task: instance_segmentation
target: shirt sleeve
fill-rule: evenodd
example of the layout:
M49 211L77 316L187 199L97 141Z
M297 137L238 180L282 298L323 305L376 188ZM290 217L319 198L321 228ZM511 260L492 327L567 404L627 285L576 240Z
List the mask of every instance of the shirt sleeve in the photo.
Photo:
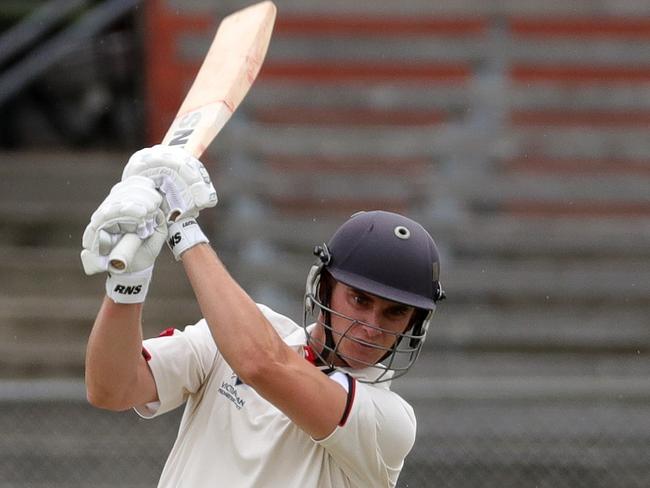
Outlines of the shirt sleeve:
M158 393L159 401L136 407L135 411L143 418L152 418L172 410L183 404L187 399L189 395L197 392L201 386L215 362L220 356L205 320L201 320L197 324L185 327L183 331L175 329L169 329L165 331L158 337L143 341L143 350L154 379Z
M406 457L415 442L416 422L412 407L396 393L357 382L349 414L344 424L339 426L326 438L315 442L323 446L336 462L357 485L379 487L394 487Z

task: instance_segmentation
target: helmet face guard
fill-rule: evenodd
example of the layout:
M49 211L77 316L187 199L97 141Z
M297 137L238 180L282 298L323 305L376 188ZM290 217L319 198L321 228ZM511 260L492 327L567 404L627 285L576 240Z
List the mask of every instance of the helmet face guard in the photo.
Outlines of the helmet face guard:
M338 229L328 244L316 247L314 253L319 259L311 269L307 280L303 322L309 343L314 347L314 352L324 364L334 367L336 357L345 364L350 360L381 370L377 378L366 382L376 383L390 380L405 374L415 362L422 348L437 302L446 297L439 283L439 262L438 251L432 238L419 224L403 216L389 212L376 211L356 213ZM395 333L344 315L333 309L329 303L331 292L323 279L324 272L343 284L378 297L416 308L413 320L402 333ZM347 340L380 350L384 353L377 364L367 364L356 358L346 358L339 349L341 342ZM388 347L366 343L347 334L357 324L395 336L394 342ZM324 329L326 339L324 343L312 335L306 325L314 322ZM343 331L335 331L330 321L333 316L348 322Z
M323 364L335 368L334 361L336 357L346 365L352 360L369 368L377 368L378 376L371 380L357 379L362 382L377 383L391 380L406 374L416 361L420 353L434 310L424 311L426 315L422 318L422 310L416 310L414 314L415 320L410 323L403 332L392 332L372 324L345 315L324 304L319 297L319 282L322 270L319 266L313 266L311 275L317 280L312 284L305 297L305 306L303 322L309 344L313 347L314 352ZM366 346L382 352L381 359L376 363L369 363L355 357L349 357L339 350L339 346L345 340ZM363 326L388 335L392 335L394 339L388 347L364 341L347 334L354 326ZM323 329L327 338L324 342L313 335L311 329L306 326L314 322ZM332 315L348 323L341 332L332 327L331 320Z

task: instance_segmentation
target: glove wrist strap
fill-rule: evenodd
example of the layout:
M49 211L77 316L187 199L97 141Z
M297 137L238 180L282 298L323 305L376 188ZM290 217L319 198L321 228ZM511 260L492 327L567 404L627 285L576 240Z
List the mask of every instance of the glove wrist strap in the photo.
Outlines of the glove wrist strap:
M168 244L176 260L180 260L182 253L200 243L208 243L209 241L194 218L187 218L175 222L169 225L168 230Z
M141 303L145 301L153 271L153 265L141 271L129 273L117 274L109 273L106 282L106 295L116 303L129 304Z

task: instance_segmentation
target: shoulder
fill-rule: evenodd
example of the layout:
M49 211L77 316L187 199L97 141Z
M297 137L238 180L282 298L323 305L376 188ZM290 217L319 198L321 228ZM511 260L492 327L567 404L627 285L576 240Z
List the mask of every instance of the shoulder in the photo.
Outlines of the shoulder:
M413 430L416 424L414 411L411 405L398 394L390 389L392 381L372 382L378 378L383 376L383 370L376 368L368 368L360 370L355 370L345 369L346 373L355 378L359 390L363 393L361 403L364 397L368 407L377 412L379 420L386 419L390 419L399 424L405 423L413 426Z
M372 406L379 415L378 420L390 424L411 425L415 428L416 422L415 414L412 406L398 394L388 389L378 388L372 385L359 383L359 389L366 392L368 399L367 401L372 403Z
M401 463L411 449L415 441L417 425L415 413L413 407L398 394L388 389L381 388L371 385L360 383L358 386L360 403L358 407L370 409L374 412L378 446L386 462L390 467Z
M194 357L199 360L204 367L208 367L209 363L213 360L218 351L212 338L211 333L206 321L203 319L192 325L188 325L183 328L175 328L171 327L164 330L157 336L143 341L143 348L148 354L149 358L160 359L176 360L180 357Z
M211 334L210 329L205 319L201 319L196 323L192 325L187 325L182 331L174 330L173 336L179 336L195 346L205 347L216 352L216 344L215 344Z
M344 423L339 426L330 436L317 442L326 449L335 461L359 486L394 486L405 459L412 448L415 440L416 425L414 412L411 406L397 394L385 388L355 380L355 390L349 415Z

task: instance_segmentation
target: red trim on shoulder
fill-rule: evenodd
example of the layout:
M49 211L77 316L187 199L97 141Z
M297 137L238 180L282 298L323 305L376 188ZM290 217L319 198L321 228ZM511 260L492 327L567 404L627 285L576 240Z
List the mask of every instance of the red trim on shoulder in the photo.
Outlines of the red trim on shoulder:
M162 331L158 336L159 337L164 337L171 336L173 335L175 330L173 327L169 327Z
M144 357L145 361L149 362L150 361L152 357L151 355L145 347L142 347L142 356Z
M316 356L313 350L310 345L305 345L303 349L304 353L304 358L312 364L315 365L316 363Z
M343 427L347 421L354 401L356 390L356 381L353 377L346 373L348 380L348 392L346 401L346 405L342 416L338 426Z

